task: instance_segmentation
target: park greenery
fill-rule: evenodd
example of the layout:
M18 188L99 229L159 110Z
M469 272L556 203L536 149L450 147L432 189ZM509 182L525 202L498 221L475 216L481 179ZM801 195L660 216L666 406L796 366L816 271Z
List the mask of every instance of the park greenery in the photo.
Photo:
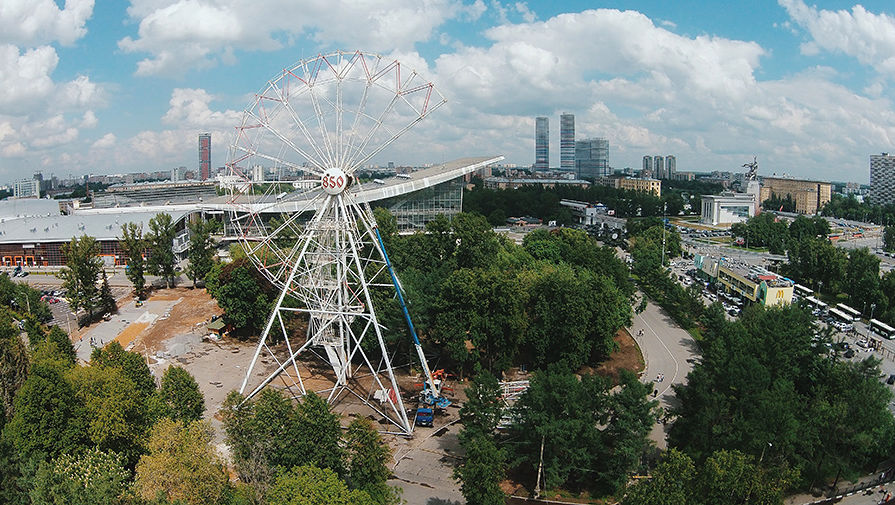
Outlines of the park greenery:
M824 484L839 476L854 477L871 470L891 453L895 423L887 405L893 395L879 379L879 361L872 357L859 362L844 360L830 350L828 337L816 327L812 315L798 305L770 309L759 305L747 307L738 321L728 321L716 304L704 316L705 329L701 343L702 355L684 385L674 386L680 405L671 412L675 419L670 432L669 443L700 463L717 456L718 451L737 451L748 456L750 461L780 475L791 475L792 488L805 489Z
M617 384L606 378L590 374L579 376L558 365L534 372L529 387L509 413L510 422L506 430L497 433L496 428L504 413L499 397L500 392L496 379L487 371L478 374L466 392L468 399L460 413L463 426L459 437L467 456L454 472L468 503L501 504L506 500L498 485L508 474L517 482L528 483L531 489L589 492L593 496L621 495L630 474L640 468L642 457L651 449L647 436L656 421L657 402L651 399L652 384L642 384L633 373L622 371Z
M569 209L559 204L562 199L601 203L614 210L617 217L662 216L664 211L668 217L700 212L702 194L717 194L723 189L720 185L695 181L663 181L662 198L649 193L627 190L596 184L586 188L561 186L554 188L546 188L536 185L504 190L486 189L478 178L473 189L465 192L463 204L465 212L482 214L494 226L505 226L507 217L533 216L544 221L555 220L561 225L568 225L573 222Z
M126 351L116 342L94 350L88 363L78 364L70 338L59 327L44 327L28 313L4 306L0 313L0 503L49 505L105 503L119 505L238 505L330 503L383 505L400 503L398 491L385 483L391 474L385 464L392 458L369 419L354 419L343 434L339 420L323 399L311 394L298 404L269 389L253 402L231 401L223 413L238 473L246 477L242 482L231 482L227 469L215 446L210 426L203 419L206 404L195 379L184 368L169 366L157 383L141 355ZM0 298L15 299L19 287L0 274ZM23 321L24 332L14 322Z
M859 202L854 194L846 196L834 193L831 197L831 200L825 204L821 212L822 215L836 218L867 222L883 225L895 224L895 204L891 204L882 205L871 202Z

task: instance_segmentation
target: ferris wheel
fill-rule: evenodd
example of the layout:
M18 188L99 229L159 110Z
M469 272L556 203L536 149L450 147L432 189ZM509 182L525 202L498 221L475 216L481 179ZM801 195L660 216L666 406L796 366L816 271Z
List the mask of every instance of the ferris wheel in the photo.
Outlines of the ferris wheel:
M269 385L279 385L298 398L310 391L326 396L331 404L351 396L370 407L408 435L412 430L376 312L371 292L378 287L394 285L412 329L397 279L389 262L369 205L355 200L358 183L356 172L384 151L423 118L446 102L433 84L399 62L368 53L338 51L302 60L270 79L248 105L232 142L227 163L231 226L252 263L280 291L239 391L250 398ZM438 393L414 332L414 337L430 390Z

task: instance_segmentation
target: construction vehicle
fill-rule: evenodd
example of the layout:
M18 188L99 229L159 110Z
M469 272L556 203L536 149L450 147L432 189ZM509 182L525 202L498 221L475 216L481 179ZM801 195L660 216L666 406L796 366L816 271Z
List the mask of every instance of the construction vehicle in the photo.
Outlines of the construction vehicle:
M429 367L420 342L414 327L402 293L402 289L400 285L383 243L378 227L374 227L375 233L395 289L397 297L410 331L416 351L424 372L424 382L419 401L420 405L417 410L417 419L416 424L424 426L420 421L428 422L431 427L434 410L447 408L452 402L442 395L443 379L436 380ZM443 369L440 376L444 376Z

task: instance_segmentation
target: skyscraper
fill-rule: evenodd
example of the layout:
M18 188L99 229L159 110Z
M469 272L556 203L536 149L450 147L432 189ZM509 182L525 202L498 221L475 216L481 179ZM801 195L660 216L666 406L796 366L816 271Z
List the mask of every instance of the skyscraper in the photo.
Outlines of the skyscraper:
M887 152L880 155L870 155L870 195L871 203L878 205L883 205L895 203L895 155L889 155Z
M574 114L565 113L560 116L560 169L566 171L572 171L576 170L575 118Z
M673 155L667 155L665 158L665 166L666 178L670 180L674 180L676 172L676 157Z
M594 138L577 141L575 144L575 160L578 179L594 179L602 176L609 175L609 141L605 138Z
M647 178L651 178L653 174L653 157L648 155L643 156L641 177Z
M206 180L210 177L211 171L211 134L209 133L199 134L199 171L201 180Z
M666 179L666 174L665 169L664 160L662 156L654 156L654 177L658 179Z
M544 171L549 170L549 119L546 117L536 117L535 140L535 156L534 169Z

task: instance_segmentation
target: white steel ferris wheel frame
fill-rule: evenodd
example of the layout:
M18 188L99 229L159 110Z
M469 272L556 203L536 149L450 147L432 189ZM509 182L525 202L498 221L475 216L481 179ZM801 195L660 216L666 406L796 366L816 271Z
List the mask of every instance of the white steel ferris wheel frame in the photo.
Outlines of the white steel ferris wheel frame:
M400 433L410 434L412 430L373 302L371 289L390 286L386 261L370 206L358 204L353 196L355 172L446 101L431 82L425 81L416 72L404 70L400 62L369 53L338 51L303 60L271 79L246 109L229 151L231 221L249 258L280 291L239 391L250 398L275 381L297 398L311 391L325 395L332 404L351 394L393 424ZM284 192L279 173L282 169L299 170L307 174L300 191ZM274 181L252 181L253 164L272 165L277 174ZM308 319L305 335L290 334L287 322L296 313ZM262 356L273 358L275 370L260 371ZM329 363L330 371L312 373L312 362ZM376 338L364 347L365 339ZM283 345L273 345L281 337ZM263 377L256 385L252 379Z

